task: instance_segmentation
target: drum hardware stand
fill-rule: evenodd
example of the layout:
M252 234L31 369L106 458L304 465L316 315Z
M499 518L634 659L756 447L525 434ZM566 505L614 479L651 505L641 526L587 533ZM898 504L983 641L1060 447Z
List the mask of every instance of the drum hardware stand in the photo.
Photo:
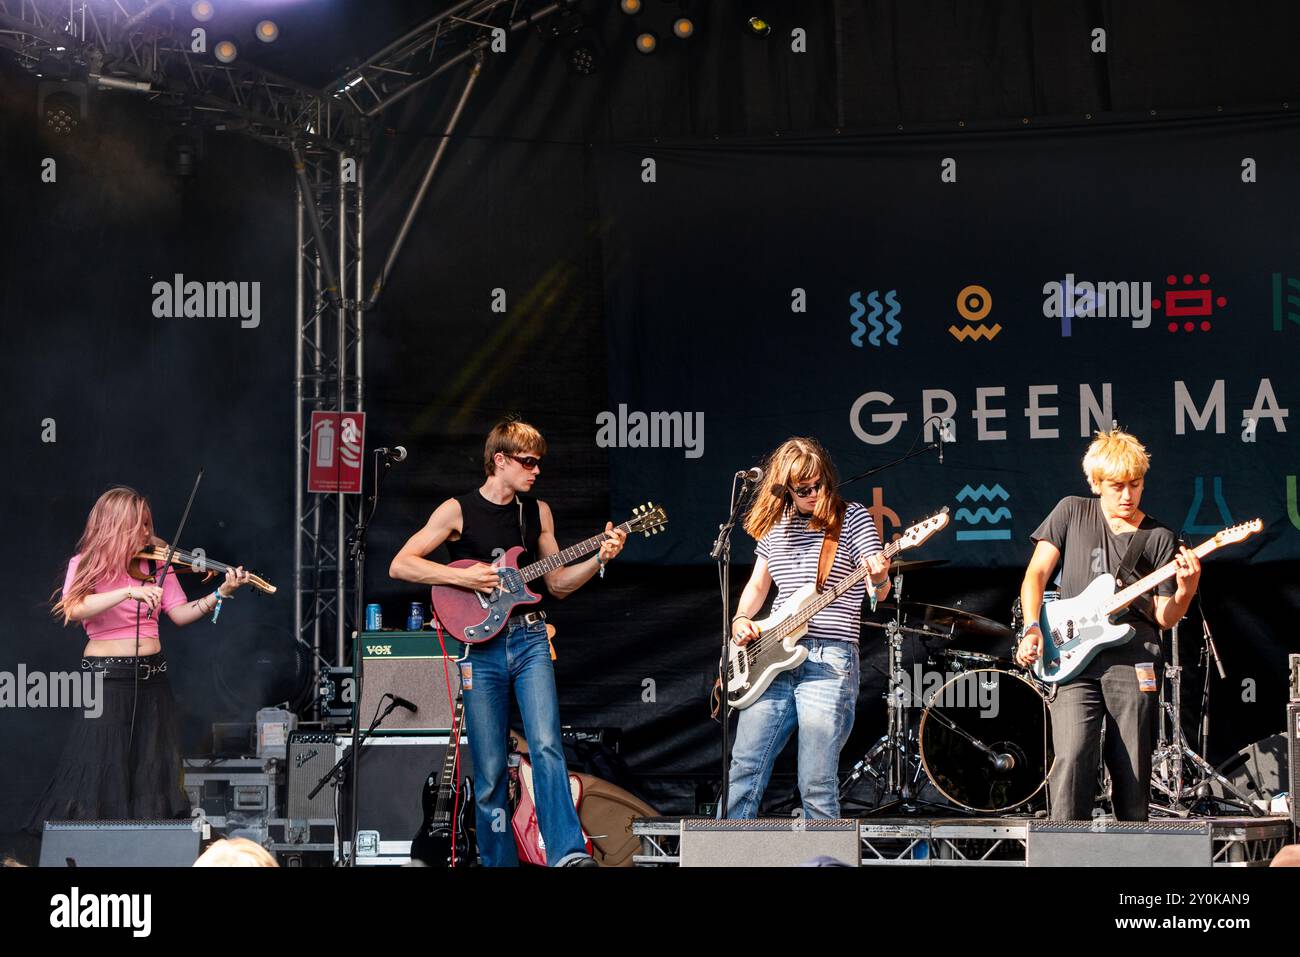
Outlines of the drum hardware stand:
M902 653L903 631L903 575L900 571L894 578L895 617L885 625L887 641L887 687L885 697L887 709L887 727L885 733L853 768L838 790L842 799L863 775L869 775L877 785L876 805L865 812L866 816L880 816L897 810L912 811L922 806L942 808L932 802L915 800L921 770L914 736L907 717L909 708L914 706L907 688L907 673L903 670Z
M1171 630L1171 665L1165 669L1170 700L1161 699L1158 743L1152 758L1152 788L1164 796L1167 804L1152 803L1151 810L1184 818L1192 814L1192 807L1183 803L1185 797L1193 799L1192 804L1211 797L1209 783L1212 779L1237 800L1222 799L1225 804L1238 805L1255 817L1265 813L1189 745L1184 736L1181 718L1181 669L1178 633L1179 627L1176 623ZM1201 774L1187 786L1182 785L1185 763ZM1222 664L1215 649L1208 653L1217 661L1222 674ZM1166 736L1165 717L1169 720L1170 733ZM1206 643L1206 649L1213 649L1212 639Z

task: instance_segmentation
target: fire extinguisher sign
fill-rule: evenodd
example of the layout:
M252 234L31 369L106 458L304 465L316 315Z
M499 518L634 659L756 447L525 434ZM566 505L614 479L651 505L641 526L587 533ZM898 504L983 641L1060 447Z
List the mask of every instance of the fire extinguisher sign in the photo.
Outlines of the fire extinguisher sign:
M312 411L309 453L308 493L338 493L357 494L361 493L363 454L365 439L365 412L342 412Z

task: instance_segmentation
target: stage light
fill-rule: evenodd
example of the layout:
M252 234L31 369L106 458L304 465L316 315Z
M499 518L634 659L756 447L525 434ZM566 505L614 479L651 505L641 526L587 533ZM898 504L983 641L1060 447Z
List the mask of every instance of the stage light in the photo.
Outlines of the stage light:
M215 14L215 8L213 4L210 0L196 0L191 7L191 12L192 16L196 21L205 22L212 20Z
M584 76L592 75L599 70L603 57L603 46L594 32L589 29L584 29L571 43L567 55L567 60L570 70L576 74Z
M748 25L751 32L758 36L766 36L770 34L771 30L771 24L763 18L757 17L751 17L748 21Z
M214 56L219 62L228 64L234 62L238 55L238 50L235 44L229 40L221 40L214 48Z
M38 86L37 109L45 131L60 136L66 136L75 133L88 117L87 87L80 82L60 82L43 79Z
M695 28L693 22L688 18L683 17L676 20L673 25L674 34L679 38L686 39L690 38L693 34Z
M634 15L642 11L642 4L641 0L620 0L620 7L623 12L628 15Z
M257 24L256 31L257 38L263 42L268 43L274 42L279 37L279 30L278 26L274 21L268 20L262 20Z
M653 53L657 46L657 37L653 32L647 31L638 35L635 42L637 50L644 54L648 54Z

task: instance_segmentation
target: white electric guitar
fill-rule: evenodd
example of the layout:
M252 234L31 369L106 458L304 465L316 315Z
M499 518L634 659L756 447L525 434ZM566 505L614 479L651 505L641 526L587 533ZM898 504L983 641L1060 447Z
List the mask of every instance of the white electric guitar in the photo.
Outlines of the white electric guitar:
M1175 575L1178 562L1174 560L1116 592L1116 579L1110 574L1097 575L1083 592L1073 598L1044 602L1039 619L1043 637L1041 657L1032 665L1032 671L1040 681L1050 684L1070 682L1103 649L1123 644L1136 633L1131 625L1113 623L1109 618L1139 597ZM1224 529L1192 550L1200 559L1222 546L1240 541L1262 530L1262 521L1258 519Z
M867 577L869 570L865 563L819 595L815 583L809 583L796 591L783 603L781 611L755 623L760 636L745 646L739 646L733 638L728 644L728 700L731 708L744 709L756 701L780 672L793 669L806 659L809 651L799 643L808 630L808 623L817 613L848 592ZM906 548L917 546L949 523L948 507L911 527L882 550L886 558Z

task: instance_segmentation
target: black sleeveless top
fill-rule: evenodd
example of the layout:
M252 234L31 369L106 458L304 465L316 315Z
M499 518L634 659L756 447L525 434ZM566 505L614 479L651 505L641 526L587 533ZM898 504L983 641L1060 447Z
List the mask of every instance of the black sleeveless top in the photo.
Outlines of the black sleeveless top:
M519 556L518 565L522 567L538 560L538 541L541 529L540 510L537 500L530 496L517 495L515 500L504 505L490 502L476 489L455 498L462 511L462 526L460 539L445 542L452 562L466 558L491 564L509 549L522 544L526 550ZM544 579L538 578L527 584L531 590L543 596L540 603L520 607L520 613L542 610L546 607L547 594Z

